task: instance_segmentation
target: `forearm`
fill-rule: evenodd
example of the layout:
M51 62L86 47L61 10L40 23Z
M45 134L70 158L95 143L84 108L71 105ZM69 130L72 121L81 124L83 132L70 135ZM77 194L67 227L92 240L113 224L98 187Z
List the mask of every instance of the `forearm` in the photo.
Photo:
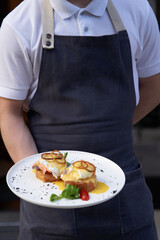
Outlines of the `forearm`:
M2 137L9 154L14 162L17 162L26 157L37 153L37 149L33 139L30 133L28 128L22 118L8 115L8 116L5 117L4 122L2 119L1 124L1 131Z
M2 98L0 98L0 124L1 134L6 147L11 157L14 162L17 162L26 157L37 153L38 152L35 143L27 126L22 115L23 101L19 101Z
M133 123L134 124L141 120L143 118L150 112L158 105L160 104L160 74L158 74L151 77L140 79L140 87L139 85L140 93L140 100L138 106L137 106L134 114Z

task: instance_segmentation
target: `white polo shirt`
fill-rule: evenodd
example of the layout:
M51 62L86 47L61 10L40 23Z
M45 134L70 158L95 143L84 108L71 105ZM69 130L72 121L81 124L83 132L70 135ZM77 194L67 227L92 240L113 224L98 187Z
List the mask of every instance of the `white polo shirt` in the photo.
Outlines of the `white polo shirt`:
M11 99L22 100L26 99L26 103L25 107L29 105L29 103L36 91L38 83L42 52L42 35L41 12L41 0L25 0L4 19L0 32L0 96ZM160 37L158 25L154 14L149 4L146 0L112 0L115 6L118 11L129 36L131 47L134 81L137 103L139 101L138 78L151 76L160 72ZM65 0L50 0L54 11L55 35L62 35L91 36L98 36L114 34L115 32L108 15L106 8L108 0L92 0L90 4L85 8L79 8Z

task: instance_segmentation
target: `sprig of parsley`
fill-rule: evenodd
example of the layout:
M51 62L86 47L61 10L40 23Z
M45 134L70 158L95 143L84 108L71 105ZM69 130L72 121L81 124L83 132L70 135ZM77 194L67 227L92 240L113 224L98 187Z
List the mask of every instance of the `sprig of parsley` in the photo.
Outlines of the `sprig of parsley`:
M62 197L55 194L52 194L50 197L50 201L53 202L53 201L62 199Z
M79 197L79 188L78 188L75 186L68 184L67 183L66 187L59 196L55 194L52 194L50 197L50 201L52 202L56 200L59 200L63 198L70 199L78 199Z

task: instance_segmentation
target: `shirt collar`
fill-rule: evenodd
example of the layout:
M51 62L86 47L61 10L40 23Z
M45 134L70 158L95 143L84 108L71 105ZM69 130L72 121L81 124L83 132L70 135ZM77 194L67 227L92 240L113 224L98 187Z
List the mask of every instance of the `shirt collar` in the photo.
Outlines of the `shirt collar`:
M53 8L62 19L64 19L68 18L72 16L80 10L80 8L72 4L66 0L50 0L51 4ZM93 15L100 17L103 16L104 12L105 12L108 1L109 0L93 0L83 9Z

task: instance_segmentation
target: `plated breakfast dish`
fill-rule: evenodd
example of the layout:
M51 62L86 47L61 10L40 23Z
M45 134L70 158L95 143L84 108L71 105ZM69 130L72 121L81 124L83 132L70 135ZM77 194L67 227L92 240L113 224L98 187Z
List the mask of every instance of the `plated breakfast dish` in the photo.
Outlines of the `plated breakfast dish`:
M88 192L90 192L96 188L97 182L96 171L96 167L91 163L87 161L83 160L81 160L73 162L71 166L67 167L67 165L66 158L67 154L63 155L60 151L56 150L53 151L49 153L45 153L41 154L41 158L36 162L33 164L32 169L35 169L35 173L37 178L42 181L45 182L52 182L60 180L64 181L63 182L64 187L66 187L65 192L67 192L67 195L65 195L68 198L75 199L79 197L83 200L89 200L89 197ZM62 198L56 195L52 195L51 200L52 201L61 199ZM74 195L70 196L68 193L71 191L74 191ZM63 197L64 197L64 192L62 192ZM70 186L74 186L77 188L74 188ZM76 190L78 187L77 191ZM84 197L85 194L85 199Z
M66 209L73 208L81 208L95 205L109 200L118 194L125 184L125 176L121 168L116 164L110 160L99 155L80 151L61 150L60 152L56 150L55 151L33 155L22 160L11 167L7 174L6 179L8 185L10 189L14 194L28 202L42 206L54 208L62 208ZM87 199L88 197L84 192L85 190L89 195L89 200ZM66 152L68 154L66 160ZM88 200L88 201L81 201L83 200Z

